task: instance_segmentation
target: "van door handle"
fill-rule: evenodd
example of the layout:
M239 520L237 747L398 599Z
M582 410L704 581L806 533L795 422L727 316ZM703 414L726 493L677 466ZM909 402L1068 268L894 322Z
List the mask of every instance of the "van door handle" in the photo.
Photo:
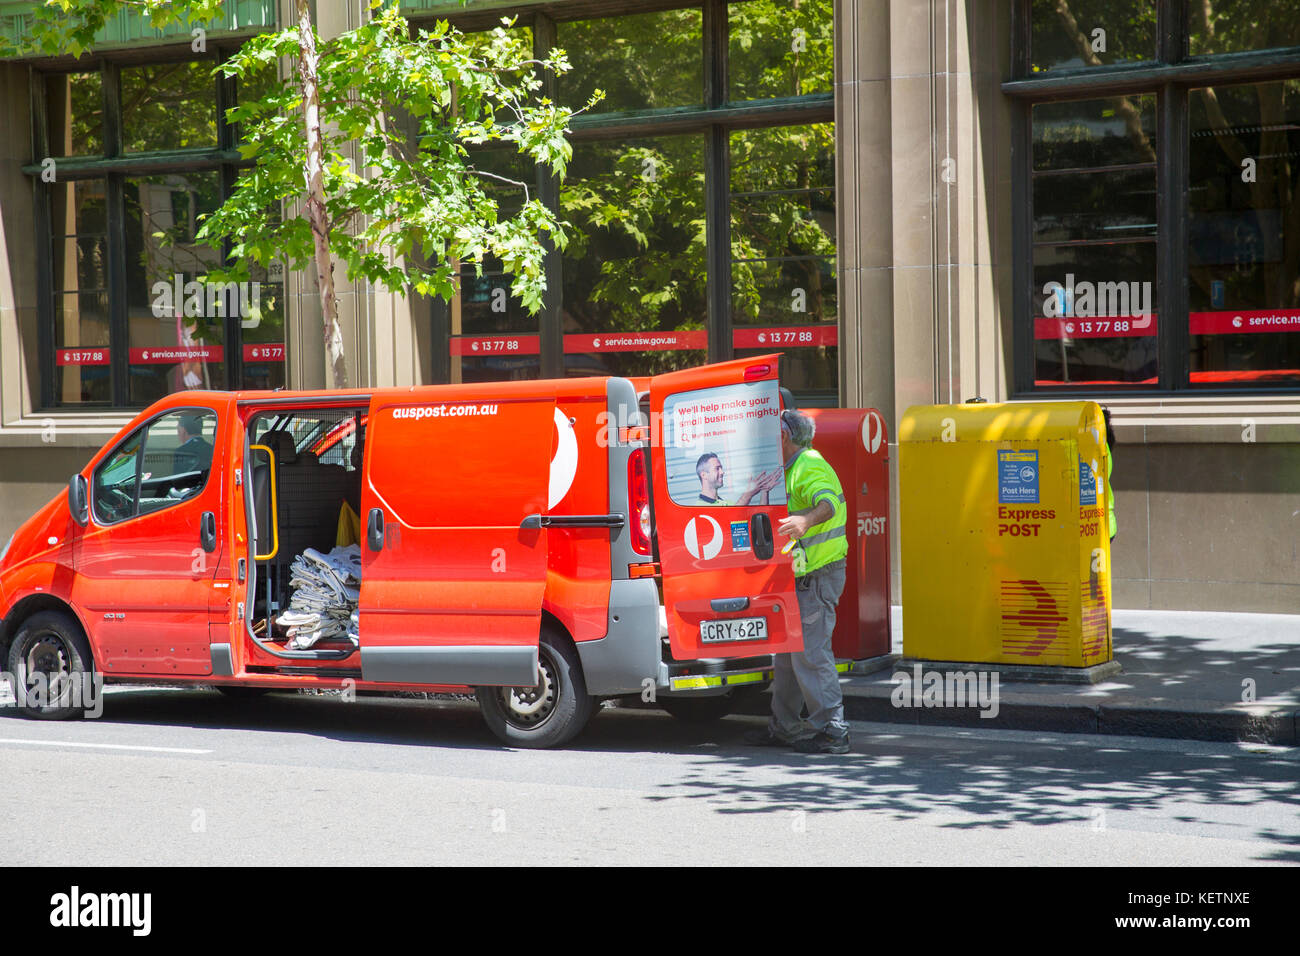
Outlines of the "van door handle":
M770 518L766 512L758 512L751 517L751 541L753 552L756 558L763 560L770 560L774 553L774 540Z
M370 550L378 552L384 548L384 537L385 525L383 511L379 508L372 508L368 514L367 533L367 539Z
M201 517L200 534L201 545L206 553L213 553L216 548L216 527L214 512L208 511L203 513Z
M622 528L626 523L626 517L621 514L561 515L546 515L534 513L526 516L521 522L520 529L537 529L550 527L563 528L578 528L595 527Z
M734 613L748 609L750 604L750 598L746 597L737 597L733 598L725 598L711 599L710 604L711 609L715 612L722 613Z

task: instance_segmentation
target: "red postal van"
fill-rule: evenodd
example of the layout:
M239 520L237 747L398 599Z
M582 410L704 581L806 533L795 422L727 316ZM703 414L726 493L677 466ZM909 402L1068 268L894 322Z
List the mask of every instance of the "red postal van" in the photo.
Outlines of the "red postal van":
M68 489L21 526L0 555L0 649L15 684L96 674L108 681L141 680L207 684L234 695L303 687L387 691L476 691L485 721L502 740L517 746L555 746L578 734L601 699L636 694L687 718L724 714L736 689L766 681L773 653L800 649L801 634L791 561L773 532L787 509L780 471L778 356L771 354L637 380L603 378L379 389L371 391L188 392L171 395L140 414L71 479ZM83 708L64 697L25 701L27 714L49 718L76 716Z

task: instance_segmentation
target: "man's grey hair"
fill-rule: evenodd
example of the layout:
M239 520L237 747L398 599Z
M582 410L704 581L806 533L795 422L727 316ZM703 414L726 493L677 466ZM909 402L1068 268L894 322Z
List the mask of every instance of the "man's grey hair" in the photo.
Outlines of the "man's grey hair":
M786 409L781 412L781 429L788 434L791 440L795 445L806 448L811 446L815 433L815 423L811 418L796 410Z

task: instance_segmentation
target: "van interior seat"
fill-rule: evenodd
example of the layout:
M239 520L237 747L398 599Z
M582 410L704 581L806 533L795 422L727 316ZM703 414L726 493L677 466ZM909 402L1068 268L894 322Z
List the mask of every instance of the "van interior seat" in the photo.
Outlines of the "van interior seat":
M307 548L327 552L333 548L336 538L340 509L352 482L350 473L342 466L321 464L314 452L277 454L277 514L279 525L279 550L275 563L287 565ZM292 437L282 432L283 437L277 437L277 444L292 446Z

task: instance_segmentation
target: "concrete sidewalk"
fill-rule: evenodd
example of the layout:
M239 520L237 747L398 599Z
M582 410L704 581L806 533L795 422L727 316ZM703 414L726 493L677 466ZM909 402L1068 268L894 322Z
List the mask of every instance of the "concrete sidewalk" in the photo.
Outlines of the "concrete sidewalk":
M848 676L843 683L847 718L865 721L1142 736L1296 745L1300 710L1300 615L1116 610L1113 615L1113 645L1124 672L1094 685L998 681L997 714L982 718L980 706L897 707L891 697L900 686L894 675L905 671L894 665L872 674ZM902 655L902 610L893 607L894 654Z

